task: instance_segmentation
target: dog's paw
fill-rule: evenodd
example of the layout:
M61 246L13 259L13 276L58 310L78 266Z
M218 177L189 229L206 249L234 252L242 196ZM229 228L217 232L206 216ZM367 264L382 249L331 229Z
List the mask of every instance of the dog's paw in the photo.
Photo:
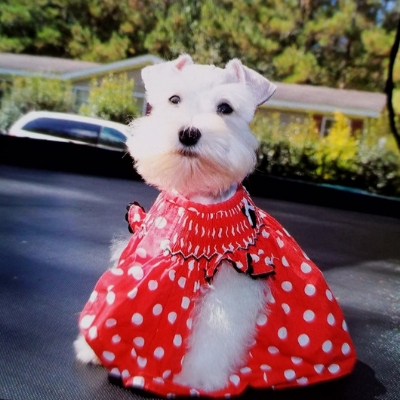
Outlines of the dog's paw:
M91 364L100 365L101 363L99 359L96 355L92 349L88 344L85 339L82 335L79 335L77 339L74 341L73 345L74 347L77 360L83 363L87 364Z

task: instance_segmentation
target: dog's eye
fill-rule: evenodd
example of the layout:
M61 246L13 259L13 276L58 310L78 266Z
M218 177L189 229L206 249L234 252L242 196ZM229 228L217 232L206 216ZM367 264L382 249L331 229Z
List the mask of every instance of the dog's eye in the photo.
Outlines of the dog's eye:
M181 102L181 98L179 96L175 95L173 95L173 96L169 98L169 101L174 104L179 104Z
M221 114L231 114L233 111L232 107L228 104L226 103L222 103L217 106L217 112Z

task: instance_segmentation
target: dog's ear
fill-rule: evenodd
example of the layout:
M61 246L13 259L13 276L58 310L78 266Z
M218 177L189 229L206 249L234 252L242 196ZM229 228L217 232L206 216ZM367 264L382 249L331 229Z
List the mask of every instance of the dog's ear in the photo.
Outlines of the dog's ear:
M225 68L234 78L238 82L242 82L246 84L250 89L253 94L257 106L261 105L269 99L273 95L276 90L276 85L271 82L267 79L255 71L243 65L240 60L234 59L229 61Z
M149 66L142 69L141 74L146 90L149 90L153 84L153 82L157 84L163 71L170 71L172 66L172 69L182 70L185 65L193 64L193 60L188 54L183 54L173 61L161 63Z
M192 59L189 55L185 54L180 55L176 60L172 61L174 67L180 70L186 65L194 64Z

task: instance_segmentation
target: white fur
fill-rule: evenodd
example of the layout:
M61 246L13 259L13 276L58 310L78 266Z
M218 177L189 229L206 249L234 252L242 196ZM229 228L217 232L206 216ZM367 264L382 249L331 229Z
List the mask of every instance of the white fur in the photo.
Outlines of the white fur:
M224 69L213 66L195 65L189 56L183 55L176 60L144 68L142 74L148 101L152 108L151 114L137 119L130 124L130 136L127 142L129 151L135 161L135 167L147 182L161 190L175 191L193 201L204 204L216 204L231 197L240 183L254 168L258 143L248 127L257 107L272 95L277 87L257 73L242 65L239 60L231 60ZM230 376L245 365L250 348L255 339L257 315L267 308L269 289L266 280L254 280L244 274L239 273L227 262L223 262L212 282L195 305L193 330L187 344L188 348L182 364L182 371L173 379L178 383L207 391L215 391L228 385ZM88 363L99 363L97 357L81 335L74 343L75 350L80 361ZM202 133L198 142L189 147L179 142L179 131L193 127ZM116 240L111 247L112 253L111 262L115 265L123 249L124 242ZM222 103L228 103L233 109L232 114L220 114L217 107ZM176 105L168 100L173 96L179 96L180 102Z
M152 108L150 115L135 119L130 126L130 136L127 142L128 148L135 161L136 169L148 183L162 190L175 190L187 197L198 195L212 197L216 197L230 188L233 183L239 184L254 168L256 161L255 151L259 143L249 129L249 123L252 119L257 105L269 98L275 90L275 86L255 72L245 67L237 60L232 60L224 69L206 65L193 65L189 56L182 56L177 60L145 68L142 75L145 84L148 101ZM178 134L180 130L191 127L196 128L203 134L198 143L190 149L192 157L182 155L182 150L187 150L179 141ZM228 103L234 110L232 114L226 115L217 113L217 106L222 103ZM178 104L173 104L168 100L174 95L179 96L182 101Z
M213 283L199 303L195 311L195 320L192 334L189 341L189 349L184 359L181 373L173 379L178 383L195 388L199 388L205 391L212 391L220 389L228 385L230 375L239 370L247 361L249 348L253 343L256 330L256 319L260 312L265 310L269 291L268 285L262 280L253 280L247 276L236 271L225 261L220 267L214 279Z
M126 247L131 237L131 233L126 235L122 235L116 236L111 240L110 251L110 262L111 268L113 268L117 266L118 262L123 251Z
M101 364L100 360L98 358L83 336L83 335L79 334L77 338L73 343L76 356L77 360L85 364L93 364L97 365Z

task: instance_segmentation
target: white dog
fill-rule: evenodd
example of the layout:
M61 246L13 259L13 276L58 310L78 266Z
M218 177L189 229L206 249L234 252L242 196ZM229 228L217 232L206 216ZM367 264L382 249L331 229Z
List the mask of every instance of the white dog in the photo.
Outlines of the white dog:
M75 342L77 358L84 362L100 363L122 378L124 385L140 387L164 395L206 394L214 397L238 394L247 387L284 387L312 383L341 376L351 371L356 356L340 310L319 271L285 230L273 219L254 205L240 183L255 167L258 143L248 127L258 106L269 99L276 89L275 85L237 60L230 61L224 69L194 64L187 54L177 60L145 68L142 75L151 109L150 114L133 121L128 146L138 171L146 181L160 190L161 194L147 215L137 204L129 208L128 221L135 233L125 249L114 252L115 266L100 279L81 316L80 327L83 334Z

